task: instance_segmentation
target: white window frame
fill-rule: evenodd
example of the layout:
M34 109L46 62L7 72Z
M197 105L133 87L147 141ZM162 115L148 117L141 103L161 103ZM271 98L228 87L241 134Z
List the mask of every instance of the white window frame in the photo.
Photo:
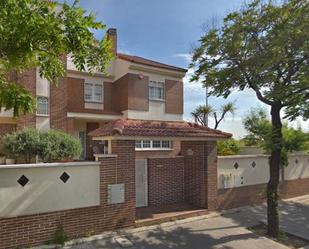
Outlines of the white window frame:
M149 83L149 99L151 100L164 101L165 99L165 82L161 81L150 80ZM156 94L152 94L151 88L158 89L162 89L162 96L160 97L156 96L152 96Z
M87 103L103 103L104 99L104 85L105 84L101 83L85 82L84 85L84 101ZM101 94L101 98L99 100L95 98L96 94L96 87L98 86L102 89ZM86 98L86 91L87 85L90 85L91 87L91 91L90 98Z
M170 140L163 140L160 139L156 140L136 140L135 143L135 150L138 151L159 151L172 150L172 141ZM153 147L154 141L159 141L160 143L160 147ZM163 147L163 142L167 142L169 143L169 147ZM150 144L150 147L148 147L148 144ZM147 143L147 147L146 145Z
M41 116L49 116L49 98L45 96L36 96L36 115ZM46 107L45 105L44 110L42 109L43 110L42 113L40 109L39 108L39 101L40 97L42 99L44 99L48 101L44 103L40 103L43 104L47 103L46 104Z

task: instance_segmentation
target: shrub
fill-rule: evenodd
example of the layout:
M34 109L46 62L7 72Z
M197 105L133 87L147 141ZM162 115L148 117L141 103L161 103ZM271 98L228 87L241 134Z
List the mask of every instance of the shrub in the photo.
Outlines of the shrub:
M239 145L237 143L234 139L230 139L226 140L217 142L218 155L223 155L221 156L228 155L235 155L239 153L240 149Z
M78 139L68 134L58 131L53 130L42 132L32 128L26 128L26 129L16 132L12 134L9 134L4 137L4 150L8 156L15 159L22 156L26 163L30 163L37 155L45 162L51 162L57 160L72 159L76 156L80 155L82 150L81 145Z
M26 129L10 134L9 134L4 137L3 143L5 153L10 157L15 159L18 157L22 157L25 161L26 163L30 163L32 159L34 159L37 154L40 147L40 135L36 129L30 128L26 128Z
M58 225L58 226L55 232L53 241L55 244L62 245L62 247L65 243L65 242L69 240L69 238L65 232L63 227L62 225Z
M41 143L42 145L39 154L40 158L45 162L51 162L56 160L71 159L80 155L82 150L80 142L77 138L63 132L52 130L50 131L41 133Z

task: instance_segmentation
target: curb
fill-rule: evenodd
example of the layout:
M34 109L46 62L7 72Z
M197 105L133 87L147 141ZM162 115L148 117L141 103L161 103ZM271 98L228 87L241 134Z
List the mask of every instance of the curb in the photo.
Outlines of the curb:
M141 232L144 232L155 229L160 229L170 227L170 226L184 224L200 220L211 218L220 217L222 213L216 212L211 212L211 213L204 215L182 219L179 220L166 222L159 224L147 226L134 228L129 228L121 229L113 231L105 232L101 234L88 237L84 238L70 240L70 241L66 242L64 246L53 244L49 245L45 245L36 247L32 247L31 249L53 249L57 248L68 249L72 246L84 243L96 241L103 239L107 239L112 238L116 236L122 236L128 234L128 233L133 234Z

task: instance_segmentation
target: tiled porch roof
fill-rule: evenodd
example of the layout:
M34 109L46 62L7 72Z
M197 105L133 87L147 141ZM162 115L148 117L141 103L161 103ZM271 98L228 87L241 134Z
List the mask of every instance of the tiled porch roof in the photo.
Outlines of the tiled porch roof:
M122 119L112 121L105 125L89 133L90 137L108 137L110 136L140 138L145 137L159 137L180 138L209 139L223 139L230 138L232 134L213 129L193 123L189 122L179 121L150 121L142 120Z

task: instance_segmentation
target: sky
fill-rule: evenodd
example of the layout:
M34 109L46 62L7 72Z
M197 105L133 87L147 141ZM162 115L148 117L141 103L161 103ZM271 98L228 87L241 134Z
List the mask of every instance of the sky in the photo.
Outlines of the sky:
M89 11L91 11L96 15L98 20L102 21L109 28L117 28L118 36L118 52L135 55L177 66L187 68L190 62L190 55L192 48L198 45L198 41L203 32L203 25L210 25L215 19L219 24L225 15L231 11L239 9L243 4L244 0L80 0L80 5ZM227 99L211 97L208 103L218 110L222 104L235 100L236 107L236 111L234 115L230 115L220 124L219 129L233 133L235 138L242 138L246 133L242 125L242 118L253 108L257 106L263 106L256 98L254 92L248 90L241 92L235 92ZM205 91L199 83L189 83L190 74L192 74L192 70L189 70L184 80L184 120L192 120L190 113L197 106L205 103ZM299 120L292 125L301 125L306 131L309 127L309 122L304 122ZM100 39L104 36L105 31L95 32L95 36ZM210 128L213 124L213 120L210 120Z

